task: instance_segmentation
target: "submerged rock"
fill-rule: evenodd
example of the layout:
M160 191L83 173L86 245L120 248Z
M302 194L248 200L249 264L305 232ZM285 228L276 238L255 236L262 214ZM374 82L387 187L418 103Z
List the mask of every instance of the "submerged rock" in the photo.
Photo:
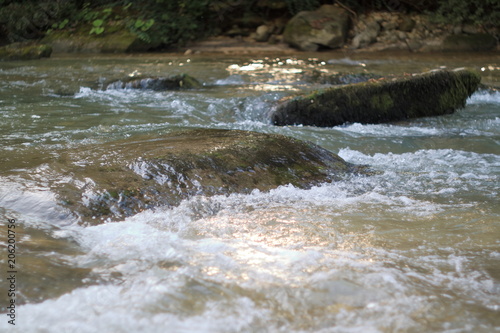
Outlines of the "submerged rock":
M191 76L184 74L167 77L131 77L121 80L113 81L109 83L105 84L105 89L142 89L159 91L179 89L181 88L185 89L198 88L202 86L200 82Z
M300 12L289 21L284 30L284 41L293 46L305 51L316 51L320 47L337 48L343 46L346 38L349 24L349 15L347 11L341 8L331 5L324 5L315 11L304 11Z
M316 145L280 135L231 130L195 129L153 137L149 136L95 147L85 151L71 151L61 156L57 165L63 165L58 172L69 176L70 181L52 186L63 204L86 222L122 218L153 207L178 205L182 199L195 195L209 195L239 193L248 193L254 190L270 190L281 185L292 184L300 188L308 188L316 184L334 181L348 174L357 172L366 173L363 167L351 165L336 155Z
M365 124L382 123L420 117L435 116L453 113L457 109L465 106L466 99L478 88L481 79L479 75L471 71L462 69L453 71L438 71L397 79L375 80L363 83L334 87L314 92L308 95L285 100L276 108L271 117L274 125L291 125L298 124L328 127L357 122Z
M50 57L52 50L50 46L43 44L18 42L20 43L13 43L6 46L0 47L0 60L8 61L11 60L33 60L42 58L46 57Z

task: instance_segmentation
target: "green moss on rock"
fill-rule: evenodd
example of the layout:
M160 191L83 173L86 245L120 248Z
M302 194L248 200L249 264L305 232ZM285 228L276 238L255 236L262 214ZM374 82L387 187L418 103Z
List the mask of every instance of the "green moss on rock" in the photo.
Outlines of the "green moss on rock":
M137 36L131 32L123 25L101 35L90 35L88 30L80 29L75 31L65 30L53 31L45 37L42 41L46 44L51 46L55 53L113 53L142 52L147 51L157 46L157 45L144 42Z
M467 70L457 70L455 71L440 71L422 74L410 77L382 80L329 88L314 92L307 95L285 100L279 105L272 115L272 122L276 125L290 125L299 124L329 127L350 123L380 123L403 120L412 118L434 116L453 113L457 109L465 106L466 99L478 88L481 78L477 73Z
M0 60L8 61L11 60L33 60L42 58L47 57L51 57L52 49L49 45L33 43L26 43L13 43L3 47L0 47Z

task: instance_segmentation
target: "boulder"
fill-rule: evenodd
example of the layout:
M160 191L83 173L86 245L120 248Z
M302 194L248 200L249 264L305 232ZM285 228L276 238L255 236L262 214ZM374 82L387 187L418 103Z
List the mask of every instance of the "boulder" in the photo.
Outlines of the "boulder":
M262 25L258 27L257 28L253 37L257 42L267 42L270 36L273 31L273 27L271 27L267 25Z
M288 184L303 188L326 182L332 182L352 173L366 173L365 168L349 164L336 155L316 145L280 135L233 130L203 129L190 129L163 135L147 135L96 146L83 150L62 152L57 160L48 164L62 176L51 187L58 195L60 202L85 222L94 223L109 219L114 220L159 206L177 206L180 201L195 195L210 195L240 193L249 193L256 189L264 191ZM64 184L60 179L67 179Z
M298 124L328 127L351 123L374 124L408 119L412 118L434 116L453 113L456 109L464 106L467 98L478 88L481 78L477 73L463 69L452 71L438 71L400 78L373 80L369 82L333 87L313 92L306 96L301 96L289 99L283 101L272 114L272 122L276 125L293 125Z
M417 22L410 17L405 15L406 16L402 16L398 26L398 30L405 32L411 32L414 28Z
M143 52L156 48L158 44L147 43L141 40L138 36L123 28L122 30L97 36L86 33L80 33L63 30L59 31L53 31L44 38L43 42L51 46L55 53L115 53L138 52Z
M49 46L44 44L40 44L28 42L21 42L17 43L13 43L6 46L0 47L0 60L6 61L13 60L30 60L39 59L45 57L50 57L53 49Z
M284 32L284 41L292 46L305 51L316 51L320 46L330 48L338 48L344 45L349 25L349 16L347 11L341 8L331 5L324 5L315 11L304 11L300 12L291 19L286 26Z
M446 37L443 41L442 46L443 51L465 52L470 51L478 52L485 51L491 51L496 47L497 43L496 38L491 35L487 34L480 33L478 34L469 34L471 35L464 34L450 35Z
M181 74L168 77L128 77L124 79L112 81L104 84L104 90L115 89L139 89L159 91L181 89L189 89L202 87L202 84L194 78L185 74Z

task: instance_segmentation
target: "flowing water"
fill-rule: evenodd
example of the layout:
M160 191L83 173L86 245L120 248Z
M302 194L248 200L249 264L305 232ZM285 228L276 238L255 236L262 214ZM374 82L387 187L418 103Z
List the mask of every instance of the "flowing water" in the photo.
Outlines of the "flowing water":
M378 125L351 124L330 129L299 126L277 127L270 125L269 110L282 97L315 87L304 80L304 72L314 71L387 74L469 66L481 72L484 84L500 84L500 61L495 55L351 55L322 53L294 57L177 56L169 54L118 56L58 56L40 61L0 63L0 207L2 250L0 261L1 303L0 332L17 332L500 332L500 208L498 195L500 167L500 92L492 90L477 91L468 101L466 107L451 115ZM146 133L164 133L192 127L239 129L287 135L319 144L353 163L370 165L380 173L367 177L356 177L306 190L283 186L271 191L210 197L196 196L173 208L161 207L114 222L85 227L60 206L49 185L64 178L46 166L63 150L108 143ZM136 75L165 76L187 72L204 83L202 89L183 91L102 90L105 81ZM10 280L7 246L10 238L8 225L15 225L15 281ZM15 288L15 326L8 322L11 318L9 288Z

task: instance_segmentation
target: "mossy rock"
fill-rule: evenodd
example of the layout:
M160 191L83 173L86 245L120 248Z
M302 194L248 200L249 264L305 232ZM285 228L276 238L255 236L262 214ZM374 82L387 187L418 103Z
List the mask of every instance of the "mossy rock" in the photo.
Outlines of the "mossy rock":
M145 52L158 46L141 41L137 36L126 29L126 26L119 30L105 33L101 35L90 35L88 31L83 30L79 31L72 31L66 30L54 31L44 37L43 42L51 46L55 53L118 53Z
M321 183L335 181L353 173L367 173L366 168L349 164L336 155L314 144L279 135L234 130L194 129L158 136L147 136L96 146L91 149L61 153L59 159L50 165L71 180L67 184L59 182L52 187L62 204L80 217L83 222L97 223L107 219L115 220L158 206L173 206L194 195L210 195L240 193L249 193L255 189L266 191L282 185L291 184L300 188L307 188ZM81 166L80 160L86 161L87 165Z
M283 36L285 42L292 46L304 51L317 51L320 47L337 48L342 47L346 39L350 20L348 11L332 5L324 5L314 11L302 11L295 15L286 25Z
M480 33L478 34L471 34L469 35L465 34L451 35L445 38L442 44L442 51L465 52L469 51L476 52L492 51L497 45L497 41L495 37L491 35L487 34Z
M464 107L466 100L473 92L477 90L481 79L477 73L467 70L456 70L454 71L439 71L396 79L375 80L363 83L334 87L316 91L306 96L284 99L272 114L272 122L276 125L292 125L299 124L328 127L351 123L372 124L403 120L413 118L435 116L453 113L456 109Z
M42 58L46 57L50 57L52 52L52 48L48 45L28 42L21 42L19 43L13 43L3 47L0 47L0 60L6 61L15 60L33 60Z
M104 85L105 89L141 89L159 91L181 89L190 89L202 87L202 84L196 79L186 74L181 74L168 77L128 77L124 79L112 81Z

